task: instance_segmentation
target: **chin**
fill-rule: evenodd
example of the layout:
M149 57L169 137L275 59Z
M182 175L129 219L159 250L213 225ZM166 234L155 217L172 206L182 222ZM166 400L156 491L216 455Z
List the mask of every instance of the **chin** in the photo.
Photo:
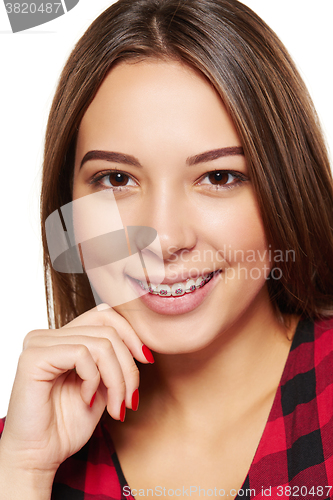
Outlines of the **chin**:
M131 325L143 343L149 347L152 351L163 354L180 354L191 353L202 350L214 342L229 325L221 318L217 319L215 315L204 314L208 319L204 320L202 315L198 318L197 314L187 314L175 316L165 316L149 313L145 315L145 311L132 309L127 307L125 308L120 307L115 308Z
M176 354L191 353L202 350L212 345L216 346L221 343L226 341L232 333L236 334L238 326L251 321L252 316L262 317L269 304L268 292L263 283L237 283L236 288L232 287L227 295L222 282L198 307L189 312L175 315L165 314L160 314L150 309L139 299L113 308L128 321L143 343L155 352L163 354Z
M160 332L159 336L153 335L147 335L147 338L141 340L154 352L162 354L181 354L192 353L200 351L208 346L216 339L216 335L209 336L208 338L207 331L197 332L194 336L192 331L187 332L183 330L178 331L175 329L171 336L169 331Z

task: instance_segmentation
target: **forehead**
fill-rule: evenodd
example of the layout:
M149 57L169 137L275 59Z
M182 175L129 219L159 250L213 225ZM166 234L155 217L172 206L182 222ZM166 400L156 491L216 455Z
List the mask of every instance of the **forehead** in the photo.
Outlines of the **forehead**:
M194 105L193 101L200 93L202 99L208 99L219 100L216 92L206 78L199 72L180 62L151 59L146 59L140 61L119 63L109 72L88 109L89 113L94 108L107 101L114 106L118 102L118 109L127 105L136 107L132 110L140 110L139 102L144 109L145 104L155 103L158 111L163 108L163 104L170 104L170 100L174 100L174 107L182 102L184 106L189 104Z
M186 65L174 61L144 60L139 62L125 62L119 64L109 72L83 117L79 130L78 145L79 150L83 144L89 149L103 149L107 147L125 150L131 149L133 145L133 137L145 147L164 143L171 147L175 146L180 139L184 145L199 138L206 139L215 147L237 145L239 141L233 124L217 92L204 76ZM202 144L203 149L211 146Z

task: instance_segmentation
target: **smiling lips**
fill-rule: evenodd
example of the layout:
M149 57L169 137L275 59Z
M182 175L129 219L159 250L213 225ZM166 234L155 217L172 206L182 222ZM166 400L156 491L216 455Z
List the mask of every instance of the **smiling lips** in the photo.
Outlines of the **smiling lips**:
M175 283L171 286L167 284L160 284L156 286L151 284L148 288L141 280L136 280L142 289L148 292L153 295L158 295L162 297L176 297L184 295L186 293L192 293L198 289L201 288L212 279L215 274L220 272L222 270L217 270L219 271L214 271L207 275L198 277L196 280L192 279L188 279L184 282Z

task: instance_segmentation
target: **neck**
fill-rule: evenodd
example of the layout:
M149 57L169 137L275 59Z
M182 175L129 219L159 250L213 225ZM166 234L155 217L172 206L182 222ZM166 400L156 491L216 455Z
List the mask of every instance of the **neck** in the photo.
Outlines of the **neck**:
M288 327L278 321L272 307L267 308L267 303L265 308L253 307L237 322L215 339L213 343L198 351L184 354L168 355L155 353L154 378L150 369L143 373L142 385L158 404L160 411L174 412L187 418L197 418L198 414L211 414L219 410L220 415L234 414L240 410L256 404L262 397L270 397L274 394L279 383L290 348L292 339L299 318L289 317ZM156 391L150 389L152 377L156 382Z

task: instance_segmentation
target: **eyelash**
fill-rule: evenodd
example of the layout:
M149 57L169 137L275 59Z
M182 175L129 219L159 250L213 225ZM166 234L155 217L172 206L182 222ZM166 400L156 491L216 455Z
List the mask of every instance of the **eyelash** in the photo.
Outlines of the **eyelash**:
M111 169L103 171L97 173L93 176L92 177L89 182L89 185L93 185L97 186L99 184L102 188L107 189L112 189L112 191L120 191L124 188L126 188L129 186L118 186L106 187L101 181L106 178L113 174L119 174L123 175L134 182L133 178L128 174L119 170L115 169Z
M215 170L206 173L205 175L201 177L201 185L210 186L209 189L217 191L218 190L227 190L232 189L238 186L247 181L248 181L248 177L241 173L237 171L229 170ZM214 174L230 175L234 178L234 182L227 184L202 184L203 180Z
M221 190L232 189L237 186L244 182L248 181L248 177L241 173L237 171L229 170L215 170L206 173L199 180L199 185L210 186L209 189L217 190ZM101 171L95 174L89 181L89 185L95 186L100 185L104 189L112 189L112 191L121 191L125 188L131 187L126 185L124 186L116 186L106 187L101 181L107 178L113 174L120 174L135 182L133 178L128 174L122 171L115 169L108 169L110 170ZM207 183L201 184L203 180L215 174L231 175L237 181L227 184L209 184Z

